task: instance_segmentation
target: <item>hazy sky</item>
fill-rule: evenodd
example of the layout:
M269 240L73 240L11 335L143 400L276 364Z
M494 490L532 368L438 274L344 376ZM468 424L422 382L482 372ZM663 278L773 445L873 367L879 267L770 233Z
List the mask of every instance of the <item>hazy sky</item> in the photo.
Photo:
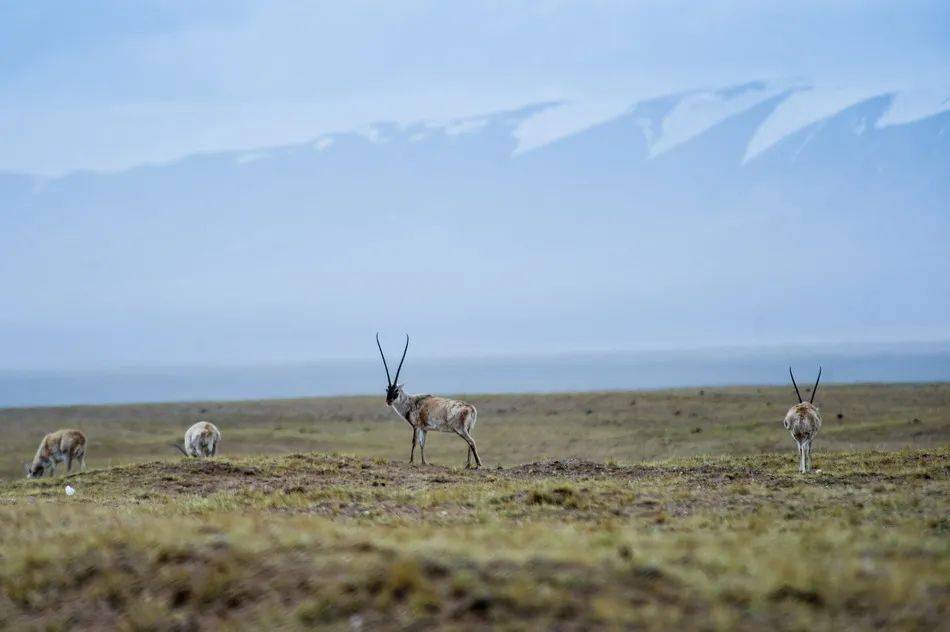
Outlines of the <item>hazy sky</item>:
M950 1L776 1L325 2L0 1L0 369L275 363L330 358L375 359L372 333L381 328L390 346L411 330L418 357L706 346L949 339L950 277L946 252L950 113L950 63ZM57 176L79 170L105 170L54 180L8 176L4 172ZM485 113L465 124L434 125ZM562 144L542 144L584 128ZM180 160L193 153L235 151ZM381 119L404 124L370 128ZM153 161L163 168L129 169Z
M529 130L542 140L622 110L637 99L689 88L727 85L759 78L804 81L822 88L809 98L841 102L889 90L910 90L927 109L950 95L950 3L943 1L642 1L444 2L408 0L397 2L249 2L238 0L188 2L103 0L94 2L0 0L0 171L58 174L78 169L118 169L150 161L164 161L199 151L255 147L298 141L380 120L444 119L552 99L570 99L572 107Z

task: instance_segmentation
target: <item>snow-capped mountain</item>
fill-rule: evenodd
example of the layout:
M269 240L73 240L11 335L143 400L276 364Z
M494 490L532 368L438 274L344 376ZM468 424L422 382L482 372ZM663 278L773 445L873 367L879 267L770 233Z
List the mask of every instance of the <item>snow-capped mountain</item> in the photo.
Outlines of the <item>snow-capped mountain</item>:
M503 351L518 340L522 350L549 349L569 327L575 348L610 348L662 342L671 344L839 339L945 338L950 332L950 260L945 253L950 219L950 102L914 112L894 93L864 97L830 111L807 109L813 91L806 86L754 82L724 89L692 91L641 101L613 118L540 144L525 142L524 129L564 104L548 103L447 123L383 124L290 146L191 156L173 163L110 173L77 173L56 179L0 174L2 294L8 299L0 314L0 340L11 355L3 364L30 366L36 357L57 358L76 345L98 345L113 362L287 358L350 354L350 338L392 321L428 331L431 353L451 337L454 351Z

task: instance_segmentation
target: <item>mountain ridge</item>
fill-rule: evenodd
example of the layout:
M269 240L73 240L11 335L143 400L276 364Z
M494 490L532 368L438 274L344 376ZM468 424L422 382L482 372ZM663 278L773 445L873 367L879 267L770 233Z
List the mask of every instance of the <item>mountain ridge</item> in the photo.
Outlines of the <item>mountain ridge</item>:
M338 140L360 136L374 144L386 143L400 135L406 138L439 130L449 136L462 136L480 128L478 123L515 123L509 128L513 132L528 119L546 110L563 106L568 103L562 100L530 103L521 107L454 119L441 123L424 120L402 124L389 120L379 120L365 127L344 131L324 133L303 141L278 145L191 153L172 160L134 165L118 170L77 170L56 176L45 176L17 171L0 171L0 187L5 180L27 179L33 182L50 182L78 176L112 176L142 169L164 168L195 159L225 159L258 154L263 158L272 153L316 146L324 141L327 150ZM812 89L807 86L793 85L785 88L770 85L767 81L757 80L722 88L687 91L649 98L635 102L623 113L561 135L545 143L526 150L523 155L545 151L564 142L602 130L622 122L636 121L649 145L651 138L661 137L663 120L683 100L692 96L717 96L728 100L757 93L762 97L758 103L770 100L780 94L785 96ZM938 110L906 121L878 126L878 122L886 116L899 92L886 91L858 100L830 114L817 118L813 122L788 130L783 136L752 156L750 161L792 137L821 125L867 103L884 103L885 107L876 113L872 125L878 129L909 126L938 118L950 111L950 97L945 99ZM732 112L648 158L656 158L708 131L738 112ZM520 152L512 151L510 157L515 158Z
M0 291L13 298L0 314L0 344L24 366L49 366L65 352L105 354L122 363L297 356L302 340L312 340L328 354L351 355L355 339L378 328L381 313L399 329L426 330L430 353L490 352L562 344L565 326L572 336L565 350L641 345L655 339L687 344L791 340L805 333L823 339L850 339L856 326L870 339L950 337L943 315L950 307L950 267L943 242L950 231L950 110L902 124L878 126L895 98L889 93L866 99L783 137L748 160L745 152L758 129L799 93L796 88L750 83L730 90L682 93L635 104L617 117L519 153L518 125L559 104L546 102L440 125L380 123L369 130L332 134L282 147L193 155L177 161L114 173L76 173L56 179L0 174L0 207L6 210L0 242ZM721 119L658 154L656 134L686 134L700 126L683 117L710 120L710 111Z

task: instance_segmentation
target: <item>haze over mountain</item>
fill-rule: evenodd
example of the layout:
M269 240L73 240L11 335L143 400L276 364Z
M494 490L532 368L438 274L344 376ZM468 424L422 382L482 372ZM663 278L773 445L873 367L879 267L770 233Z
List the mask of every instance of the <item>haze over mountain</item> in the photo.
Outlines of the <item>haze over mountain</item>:
M20 368L284 362L330 357L363 358L372 350L372 333L382 329L393 344L407 330L417 334L412 353L441 356L827 341L937 340L950 338L950 259L945 255L950 226L950 114L945 103L902 119L900 94L885 93L812 116L801 110L810 88L800 83L754 81L710 90L686 91L633 103L623 114L542 143L524 140L571 105L552 101L445 123L381 123L360 131L324 135L302 144L207 154L110 173L80 172L56 178L0 174L0 208L4 208L0 290L7 299L0 313L0 367Z

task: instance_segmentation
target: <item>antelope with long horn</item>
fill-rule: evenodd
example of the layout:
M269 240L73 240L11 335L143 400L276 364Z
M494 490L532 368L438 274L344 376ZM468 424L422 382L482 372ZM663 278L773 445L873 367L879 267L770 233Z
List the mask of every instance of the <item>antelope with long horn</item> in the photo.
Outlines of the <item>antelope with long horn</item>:
M414 463L415 448L418 442L423 466L427 464L424 454L427 431L452 432L461 437L468 445L466 468L471 467L471 461L474 456L476 469L482 465L474 440L471 435L477 419L477 411L473 405L460 401L425 394L419 395L407 394L398 380L409 345L409 337L407 333L405 347L394 379L391 378L386 359L377 334L376 340L383 362L387 377L386 404L412 427L412 445L409 462Z
M800 473L808 473L811 469L811 455L812 443L821 428L822 422L819 412L814 403L821 375L821 367L819 366L818 376L812 390L809 402L804 402L794 377L791 367L789 367L789 373L800 403L791 407L784 418L784 428L788 430L798 446L800 461Z

